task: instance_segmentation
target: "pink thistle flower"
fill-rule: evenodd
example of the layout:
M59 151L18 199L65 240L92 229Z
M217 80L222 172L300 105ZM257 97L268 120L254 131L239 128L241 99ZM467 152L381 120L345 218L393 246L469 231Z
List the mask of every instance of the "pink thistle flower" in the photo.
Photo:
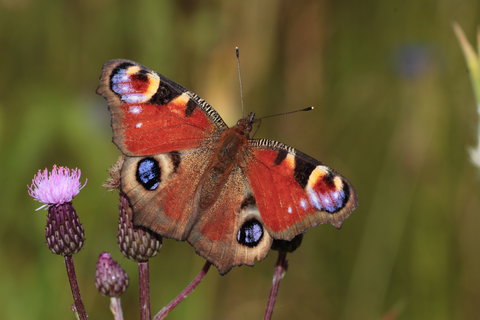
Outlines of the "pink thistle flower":
M87 178L82 186L80 182L81 172L80 168L72 169L64 167L58 167L54 164L51 173L46 168L43 171L39 170L32 180L32 184L28 188L28 192L31 197L44 204L36 210L37 210L54 205L64 204L72 201L72 200L87 183Z

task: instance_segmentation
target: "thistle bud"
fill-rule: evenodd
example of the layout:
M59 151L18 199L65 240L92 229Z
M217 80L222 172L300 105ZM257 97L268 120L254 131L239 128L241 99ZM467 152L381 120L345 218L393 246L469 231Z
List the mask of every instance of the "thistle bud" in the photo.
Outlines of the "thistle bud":
M128 276L121 266L114 260L112 258L110 254L105 252L99 255L96 266L96 278L95 283L96 287L103 295L111 297L120 297L127 289L129 284L129 280Z
M48 247L53 253L64 256L72 255L80 251L85 241L85 237L84 230L73 207L71 202L48 207L47 225L46 223L45 234L46 242Z
M120 195L120 204L119 209L120 209L118 229L118 244L121 252L128 258L138 262L145 262L157 254L161 247L162 243L162 237L159 235L143 227L135 227L133 224L133 210L125 194L121 192Z

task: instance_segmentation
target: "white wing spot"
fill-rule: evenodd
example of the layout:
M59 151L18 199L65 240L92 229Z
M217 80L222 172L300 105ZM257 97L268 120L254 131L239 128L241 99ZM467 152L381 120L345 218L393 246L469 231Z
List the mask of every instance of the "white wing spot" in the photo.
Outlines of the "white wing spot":
M307 210L308 204L306 200L305 199L301 199L300 202L300 206L305 210Z
M292 212L292 207L289 206L287 210L290 215Z
M133 105L135 106L130 106L129 109L129 113L136 114L137 114L141 113L142 109L141 106Z
M329 197L327 196L329 195L321 195L320 197L323 203L327 205L328 207L331 203L331 201Z
M137 128L141 128L143 124L143 123L140 122L136 124L135 127Z
M122 95L122 100L125 102L130 103L134 103L143 102L146 100L146 96L143 94L124 94L126 95Z
M307 192L310 202L317 210L322 210L322 205L321 201L318 196L317 192L312 189L309 189Z

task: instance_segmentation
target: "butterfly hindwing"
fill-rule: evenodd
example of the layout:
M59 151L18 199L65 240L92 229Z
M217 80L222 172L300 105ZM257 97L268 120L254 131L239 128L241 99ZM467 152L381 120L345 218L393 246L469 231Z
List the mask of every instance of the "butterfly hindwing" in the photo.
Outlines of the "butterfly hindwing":
M252 159L249 163L247 170L247 175L254 193L256 202L266 228L274 239L284 239L289 240L311 227L324 223L329 223L339 228L343 222L356 207L356 195L352 187L347 180L328 167L311 157L281 143L265 139L249 140Z
M197 220L198 210L197 187L208 164L208 150L203 148L192 150L182 150L142 157L126 157L121 170L121 189L127 196L134 211L134 224L144 226L165 237L181 240L186 239L193 225Z
M181 86L161 75L135 62L127 60L111 60L104 65L99 87L96 91L105 97L108 102L112 119L113 141L125 155L140 156L155 154L198 147L215 134L227 128L220 116L208 103Z
M242 169L238 167L233 170L213 206L203 212L191 231L188 240L196 249L197 253L213 263L217 267L221 274L228 272L233 266L242 265L253 265L255 261L262 260L268 253L272 244L272 238L264 228L262 219L253 197L251 188Z

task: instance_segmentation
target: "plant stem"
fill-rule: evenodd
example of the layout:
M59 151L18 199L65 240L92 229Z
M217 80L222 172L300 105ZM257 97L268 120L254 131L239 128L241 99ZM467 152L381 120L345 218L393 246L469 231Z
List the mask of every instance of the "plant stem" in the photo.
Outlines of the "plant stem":
M211 265L207 260L202 269L198 274L184 290L166 306L160 310L160 312L155 315L154 320L160 320L165 319L170 311L172 310L192 292L198 285L207 273Z
M114 317L114 320L123 320L123 311L121 305L121 299L118 297L111 297L110 300L110 309Z
M81 296L76 276L75 267L74 268L73 258L70 254L64 257L68 277L74 301L74 310L77 315L78 319L83 320L87 320L88 318Z
M286 251L279 251L278 258L275 267L274 274L272 282L272 286L270 292L268 300L264 317L264 320L271 320L275 304L279 289L280 282L283 277L287 271L288 265L286 258Z
M144 262L138 262L139 273L139 277L140 299L140 320L151 320L150 299L149 274L149 265L148 261Z

